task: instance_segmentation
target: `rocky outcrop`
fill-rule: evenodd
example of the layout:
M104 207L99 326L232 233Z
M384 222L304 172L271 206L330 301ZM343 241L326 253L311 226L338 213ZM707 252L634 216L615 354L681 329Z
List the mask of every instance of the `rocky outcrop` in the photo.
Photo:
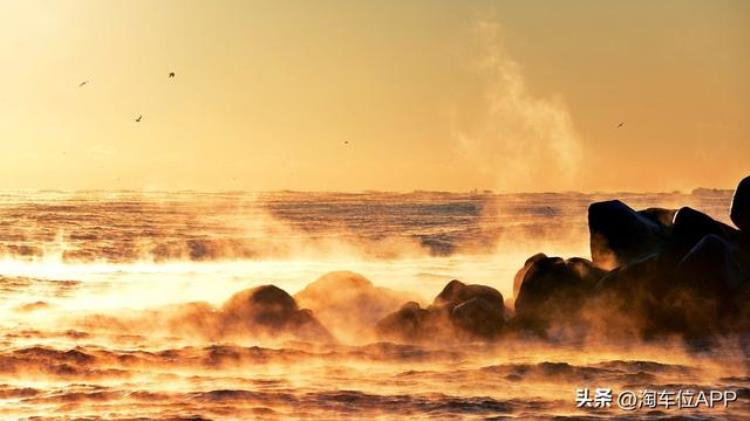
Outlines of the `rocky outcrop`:
M652 209L638 212L618 200L593 203L589 206L588 215L591 254L594 265L602 269L609 270L628 263L652 253L656 252L664 245L669 229L664 216L670 211L661 209Z
M734 241L738 238L739 232L735 229L725 224L715 220L711 217L689 207L683 207L675 214L671 237L669 243L670 253L680 258L688 252L700 242L705 236L713 235L728 241Z
M501 293L493 288L481 285L467 285L457 280L453 280L447 284L429 307L421 308L417 303L411 302L386 317L377 324L377 332L382 338L410 342L468 339L494 340L499 337L505 324L504 301Z
M543 331L553 323L564 323L573 321L577 318L587 296L591 294L596 282L603 276L604 271L595 267L590 261L580 258L576 258L565 260L558 257L548 257L538 254L532 259L528 260L524 268L520 270L516 278L521 278L517 297L515 303L515 323L526 328L538 331Z
M228 335L281 336L287 334L303 340L329 341L333 339L327 329L321 325L310 310L300 309L294 299L282 289L272 285L267 285L245 290L235 294L222 306L220 312L224 333Z
M730 217L735 226L745 233L750 235L750 175L740 182L734 194L730 211Z
M502 294L494 288L482 285L467 285L457 280L451 280L434 300L432 308L447 314L450 321L459 334L473 338L492 339L500 335L504 325L504 300Z
M545 332L551 327L572 321L579 325L588 325L592 332L631 332L646 338L664 335L680 334L688 338L703 338L731 332L746 332L750 327L750 242L747 237L750 184L749 176L739 183L731 208L731 218L739 230L689 207L683 207L677 211L657 208L636 211L618 200L590 204L588 217L593 264L581 258L565 260L540 254L530 257L514 279L516 319L512 324L520 329ZM591 326L596 320L606 320L608 325Z
M440 342L497 341L507 334L529 333L550 337L550 332L579 335L587 333L607 337L639 336L645 339L679 334L686 338L709 338L713 335L750 331L750 243L747 224L750 177L740 182L731 207L731 219L738 229L689 207L676 209L651 208L638 211L617 200L590 204L588 215L592 260L576 257L565 259L540 253L530 257L513 279L514 315L507 317L502 293L489 286L450 281L427 308L401 293L377 287L360 275L349 272L330 273L312 283L294 298L275 286L268 285L243 291L233 296L218 311L205 303L180 310L181 314L204 324L203 330L217 331L220 338L240 334L276 336L286 334L305 340L333 340L326 326L352 337L367 335L370 330L376 338L404 342ZM320 323L312 311L300 309L298 302L315 309L325 324Z
M548 258L547 254L541 253L537 253L526 260L523 267L516 273L514 277L513 290L513 297L516 298L518 297L521 285L522 284L528 270L537 262Z
M417 302L408 302L402 306L399 310L387 316L377 323L376 328L377 334L384 339L410 343L449 339L453 335L453 331L448 328L448 321L444 313L438 312L428 309L422 308Z

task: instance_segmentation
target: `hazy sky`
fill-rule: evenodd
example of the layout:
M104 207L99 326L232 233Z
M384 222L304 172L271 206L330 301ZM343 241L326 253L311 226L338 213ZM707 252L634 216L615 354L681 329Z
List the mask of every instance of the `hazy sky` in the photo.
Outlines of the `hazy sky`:
M0 189L133 189L260 190L468 190L476 188L514 191L567 190L688 190L697 186L732 187L750 168L750 1L196 1L0 1Z

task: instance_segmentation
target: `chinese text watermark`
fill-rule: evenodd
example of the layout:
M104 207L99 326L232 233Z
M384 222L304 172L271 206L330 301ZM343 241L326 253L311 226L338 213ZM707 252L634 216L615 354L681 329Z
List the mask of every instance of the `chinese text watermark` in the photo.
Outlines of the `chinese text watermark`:
M725 390L663 389L622 390L616 393L610 388L576 388L576 407L581 408L610 408L615 407L623 410L652 409L676 409L728 407L730 403L736 401L738 396L736 390L729 389Z

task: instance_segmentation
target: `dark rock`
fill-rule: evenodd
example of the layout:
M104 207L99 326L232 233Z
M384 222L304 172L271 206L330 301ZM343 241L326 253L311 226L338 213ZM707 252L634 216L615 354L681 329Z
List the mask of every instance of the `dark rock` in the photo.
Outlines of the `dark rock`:
M387 316L377 324L376 330L381 337L410 342L429 341L444 341L469 339L494 340L501 334L504 326L505 309L502 294L493 288L481 285L467 285L457 280L450 281L435 299L433 304L425 309L414 302L407 303L398 311Z
M589 205L588 219L592 260L597 267L608 270L622 265L658 251L664 243L667 233L664 225L658 221L659 219L654 212L642 214L634 210L618 200L598 202Z
M594 268L592 264L584 259L577 258L567 261L557 257L535 258L526 268L515 304L516 320L520 325L533 330L544 330L555 322L566 323L575 319L586 298L593 290L596 281L604 273L600 269Z
M704 237L684 256L675 269L675 285L666 299L672 309L673 319L682 321L683 325L682 333L689 337L705 337L712 334L720 334L744 328L742 324L746 321L748 284L750 284L750 265L747 254L733 242L719 236L711 234Z
M488 339L492 339L498 336L502 331L504 324L504 306L492 302L481 296L477 296L463 302L455 306L450 313L450 319L459 330L467 333L471 336Z
M674 217L677 212L677 209L670 209L654 207L636 211L641 215L659 224L665 228L670 228L673 224Z
M664 291L664 289L669 287L669 282L662 282L669 271L662 257L657 254L652 254L615 269L609 272L599 280L596 284L595 290L597 294L609 293L613 293L617 295L627 297L627 301L631 301L635 300L636 296L642 296L645 291L657 294Z
M242 320L250 320L254 322L264 324L273 327L278 327L284 324L290 315L294 313L298 310L295 300L287 293L283 290L273 285L266 285L255 288L244 290L233 295L223 306L223 311L226 317Z
M380 337L406 342L419 342L431 339L435 339L437 334L441 334L448 319L444 319L441 324L441 315L436 312L431 312L426 309L421 308L419 304L415 302L408 302L397 311L387 316L376 324L376 331Z
M526 260L523 267L518 271L514 277L513 290L513 297L517 298L522 283L528 269L536 262L547 258L548 256L543 253L537 253Z
M295 301L288 293L273 285L266 285L235 293L222 307L221 312L225 329L230 333L245 333L267 335L275 335L287 333L302 339L330 341L332 338L330 334L315 318L310 310L300 310Z
M730 213L731 220L739 229L745 233L750 234L750 175L741 180L736 189L733 198Z
M661 334L677 333L689 338L704 337L737 329L740 314L750 314L744 310L750 278L750 266L747 254L733 242L717 235L710 234L705 236L677 262L667 253L647 257L614 270L602 278L597 284L595 298L588 303L601 315L608 315L608 328L618 332L633 331L644 337L650 337Z
M739 232L735 229L708 216L698 211L688 207L682 207L675 215L669 247L669 252L678 259L682 258L685 254L695 247L703 238L709 235L713 235L726 240L735 241L739 236Z
M437 307L443 307L447 306L452 308L460 304L473 298L481 298L496 306L503 307L503 298L501 293L494 288L482 285L471 284L467 285L457 280L451 280L444 288L434 300L433 305Z
M617 200L590 204L588 216L593 263L577 258L566 260L538 254L529 258L514 279L515 314L510 326L548 332L551 327L583 326L597 334L621 336L632 334L647 338L679 334L693 344L726 333L746 332L750 330L750 235L750 176L741 181L736 191L731 208L731 218L739 230L687 206L677 210L654 208L636 211Z
M738 290L750 277L740 260L739 256L731 243L724 238L714 234L710 234L702 238L679 263L676 269L677 286L684 286L694 290L703 295L710 295L718 297L729 297Z
M431 310L436 311L442 311L446 313L456 329L458 334L485 339L491 339L499 335L504 325L504 301L501 293L495 289L487 286L473 284L467 285L457 280L451 280L435 299Z
M595 266L592 261L578 257L574 257L566 260L566 266L571 270L576 273L577 276L587 284L593 285L608 272Z
M679 330L669 326L675 322L662 314L663 297L671 288L671 268L661 255L653 254L620 267L608 273L596 283L595 291L589 302L592 318L596 318L605 325L595 326L596 330L606 334L611 333L615 336L628 334L646 337L665 331Z

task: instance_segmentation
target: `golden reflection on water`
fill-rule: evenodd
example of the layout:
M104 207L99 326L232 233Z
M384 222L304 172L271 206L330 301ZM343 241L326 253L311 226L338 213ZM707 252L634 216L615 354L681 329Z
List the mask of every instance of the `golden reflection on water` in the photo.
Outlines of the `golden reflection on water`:
M528 256L541 250L561 256L586 255L586 238L581 236L579 213L590 199L577 196L513 197L505 207L486 204L488 198L440 196L427 202L460 203L458 207L440 207L430 226L399 236L413 221L400 225L400 218L418 218L424 197L390 197L398 214L361 229L341 227L340 220L366 218L369 205L346 211L326 210L312 218L320 226L311 232L301 228L292 210L268 220L269 211L257 212L255 199L181 197L165 196L124 202L118 197L73 204L69 198L18 198L6 202L0 213L9 218L23 210L34 223L28 230L17 219L4 227L6 256L0 261L0 414L3 418L40 417L167 418L196 416L213 419L312 417L327 419L380 418L486 418L500 416L525 418L592 414L575 408L576 387L647 388L734 388L742 397L726 414L723 409L703 410L702 414L748 416L747 392L750 381L742 338L729 339L717 349L690 351L680 342L603 344L590 340L575 345L517 339L491 345L475 343L403 345L370 341L366 335L341 335L336 343L303 342L291 337L208 337L174 324L175 319L200 326L207 320L164 317L190 302L205 301L210 313L238 291L271 283L294 295L325 273L347 269L362 274L374 283L427 303L453 278L494 286L511 300L513 275ZM253 246L266 245L273 253L239 257L234 254L249 249L230 240L227 254L216 254L215 242L193 243L196 231L210 239L232 237L253 238ZM209 255L179 256L161 261L132 250L162 250L158 244L174 246L176 238ZM458 250L448 253L427 252L436 238L443 242L443 231L454 233L445 240ZM635 197L654 205L687 199L683 197ZM723 209L728 199L707 198L704 204L709 209ZM499 236L481 247L471 238L493 235ZM499 222L516 228L502 234L495 230ZM45 252L17 255L22 246ZM390 251L384 255L373 254L380 246ZM415 238L429 239L415 249ZM379 230L388 233L386 241L378 236ZM278 248L284 241L296 246Z

